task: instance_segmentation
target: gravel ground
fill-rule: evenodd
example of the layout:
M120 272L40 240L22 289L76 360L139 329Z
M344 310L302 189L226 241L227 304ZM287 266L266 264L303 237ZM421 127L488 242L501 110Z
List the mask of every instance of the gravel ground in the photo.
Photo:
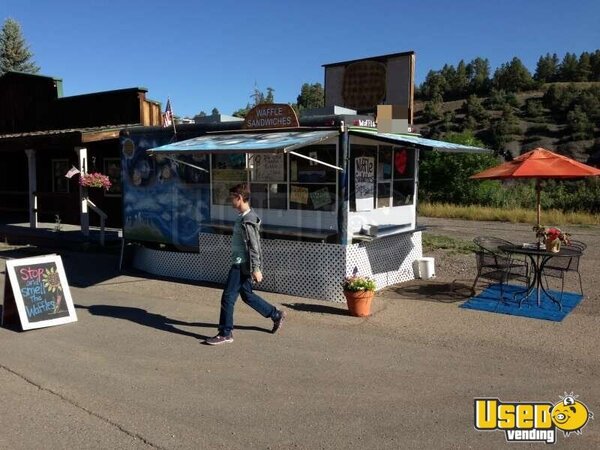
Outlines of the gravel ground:
M437 249L433 251L424 250L424 254L435 258L436 279L425 284L419 280L388 289L381 294L386 297L396 294L407 296L428 296L432 299L442 301L461 301L467 298L476 273L475 259L473 253L463 253L451 250ZM476 236L494 236L518 243L536 241L530 224L516 224L501 222L470 221L453 219L421 218L419 224L427 227L426 233L438 236L445 236L471 242ZM568 230L574 239L584 242L588 246L581 260L580 269L584 291L584 299L573 313L600 316L600 293L597 288L600 282L600 247L596 244L600 234L600 227L569 226ZM569 272L565 281L565 290L579 292L578 274ZM549 278L551 288L560 289L560 280ZM485 287L486 279L478 283L477 289Z

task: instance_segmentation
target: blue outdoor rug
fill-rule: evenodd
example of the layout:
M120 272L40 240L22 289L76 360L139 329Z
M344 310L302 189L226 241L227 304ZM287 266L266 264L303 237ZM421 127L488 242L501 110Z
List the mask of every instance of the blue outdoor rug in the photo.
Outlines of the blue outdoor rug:
M579 303L582 300L583 296L579 294L565 291L562 297L562 311L542 290L541 297L541 303L539 308L537 304L537 291L534 289L529 298L524 301L519 309L519 299L523 296L518 294L515 301L513 301L513 293L523 291L524 286L504 285L504 302L500 302L500 284L492 284L478 295L470 298L459 307L464 308L525 317L555 321L562 321ZM559 291L549 290L554 298L559 299L561 295Z

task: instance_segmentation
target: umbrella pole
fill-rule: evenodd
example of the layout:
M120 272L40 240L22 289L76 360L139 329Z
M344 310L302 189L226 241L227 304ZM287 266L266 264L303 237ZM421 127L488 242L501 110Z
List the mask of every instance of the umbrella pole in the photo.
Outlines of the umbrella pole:
M539 177L536 180L536 192L537 212L536 210L537 225L539 228L541 220L541 183ZM541 273L537 274L537 281L536 292L537 306L540 307L541 301L541 295L540 291L541 283ZM536 254L536 267L539 267L540 263L540 256ZM538 250L541 245L541 237L538 237Z
M536 216L537 220L537 226L540 226L541 206L541 187L540 178L536 179L536 192L537 208L537 212Z

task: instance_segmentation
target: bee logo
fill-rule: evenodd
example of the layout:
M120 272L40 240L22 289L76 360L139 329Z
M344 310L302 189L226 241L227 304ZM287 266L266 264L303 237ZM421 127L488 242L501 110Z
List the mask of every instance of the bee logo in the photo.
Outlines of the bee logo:
M565 438L572 433L581 435L584 427L594 416L585 404L577 400L578 396L566 393L560 397L561 401L555 403L549 402L504 402L496 398L476 398L474 403L475 415L474 428L479 431L503 431L507 442L545 442L549 444L554 444L559 430L563 431Z
M577 395L569 394L565 392L565 396L558 396L562 399L554 405L551 411L551 417L553 422L557 428L563 431L565 437L568 437L570 433L582 434L582 428L586 425L590 418L593 419L593 413L589 410L585 404L576 400L578 397Z

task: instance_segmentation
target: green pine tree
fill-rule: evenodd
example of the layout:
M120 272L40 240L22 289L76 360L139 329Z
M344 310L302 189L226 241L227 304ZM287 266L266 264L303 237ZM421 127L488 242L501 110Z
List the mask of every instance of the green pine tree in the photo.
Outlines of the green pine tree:
M0 75L10 71L16 71L30 73L39 73L39 68L33 60L33 55L22 34L20 24L12 19L6 19L0 32Z
M559 80L565 82L572 82L577 80L578 69L579 67L579 62L577 56L573 53L567 52L564 57L560 65L559 70Z
M534 77L535 80L544 83L551 82L555 80L557 76L559 62L557 54L550 55L550 52L545 55L540 57L537 63L536 71Z
M470 62L467 66L467 73L469 81L469 91L471 94L486 95L489 91L490 84L491 82L489 77L490 73L490 67L488 59L477 57Z
M590 57L591 75L590 73L589 81L600 81L600 50L597 50L591 54Z
M583 52L580 56L577 69L575 81L583 82L588 81L592 72L591 67L591 61L590 56L591 56L589 52Z
M493 82L495 88L509 92L518 92L526 90L532 87L533 83L533 80L530 73L519 58L515 57L508 63L502 64L495 72Z

